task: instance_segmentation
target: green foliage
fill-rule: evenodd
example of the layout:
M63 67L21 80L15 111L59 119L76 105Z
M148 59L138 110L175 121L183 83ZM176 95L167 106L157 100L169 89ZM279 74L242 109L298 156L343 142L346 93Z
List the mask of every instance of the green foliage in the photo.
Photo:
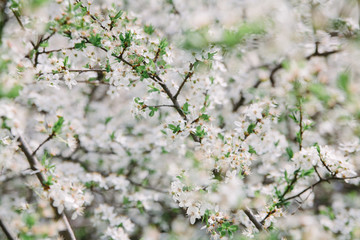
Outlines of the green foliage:
M60 133L63 126L64 120L64 118L62 117L58 117L57 123L56 121L52 129L52 131L54 134L58 134Z
M153 117L156 111L158 111L158 108L154 107L149 107L150 111L149 116L152 117Z
M294 153L291 147L287 147L286 150L287 155L288 153L289 159L292 159L294 155Z
M180 125L174 126L176 125L170 124L168 124L168 127L174 132L172 133L177 133L181 131Z
M101 47L102 43L101 45L101 41L102 39L100 34L95 34L97 35L91 34L89 38L89 42L96 47Z
M265 32L265 28L263 24L261 23L253 22L255 23L246 23L242 25L235 31L231 31L229 30L224 32L223 41L220 43L229 47L233 47L238 44L242 42L246 36L252 35L255 34L264 34Z
M142 100L138 97L137 97L134 99L135 103L140 104L138 105L143 106L144 105L144 101Z
M349 73L348 71L344 71L339 74L337 81L337 86L342 90L348 95L350 95L350 78Z
M256 128L256 124L255 123L251 123L248 127L247 129L247 133L249 134L253 133L255 128Z
M76 43L74 46L75 49L82 50L85 48L86 48L86 42L84 41L79 42L81 43Z
M122 9L121 11L120 9L113 18L110 14L109 17L111 21L110 25L110 29L112 29L115 25L115 24L121 17L123 13Z
M106 125L111 121L113 117L107 117L105 120L105 125Z
M136 203L136 207L140 212L142 215L145 211L145 210L144 206L142 202L138 200Z
M1 83L0 86L0 99L3 98L7 98L12 99L16 98L19 94L19 93L22 88L20 85L16 85L9 90L7 92L3 87Z
M24 219L24 221L27 227L30 229L35 225L36 221L36 219L34 215L30 214L25 214Z
M182 109L185 115L186 114L190 114L189 107L190 106L188 102L185 102L185 103L182 108Z
M182 44L183 49L199 51L205 48L209 45L209 42L207 38L206 29L202 29L202 30L191 31L187 31L185 34L185 39Z
M197 126L196 128L195 135L201 138L205 137L207 134L207 133L201 126Z
M313 172L314 174L315 170L316 169L312 168L308 170L302 170L300 174L300 178L301 177L311 176Z
M219 233L221 237L225 237L227 235L231 236L230 237L238 230L238 226L237 225L233 225L229 222L224 222L221 226L217 228L217 230Z
M113 141L115 140L115 131L113 131L110 135L110 140Z
M201 119L207 122L210 121L210 116L206 114L201 114L200 119Z
M127 33L126 31L124 35L124 33L120 33L119 38L121 42L121 46L124 48L130 47L131 45L131 43L133 39L133 35L131 31L127 31Z
M333 207L328 207L324 209L320 209L320 214L323 215L328 216L331 220L335 220L336 217L334 212L332 208Z
M46 186L50 186L54 184L53 183L54 180L52 176L47 176L47 179L42 183Z
M331 99L330 95L329 95L327 90L323 84L319 83L313 83L315 84L311 84L309 87L310 92L314 94L314 96L318 98L318 99L326 104L327 104L330 99Z
M257 154L257 153L253 146L249 145L249 149L248 152L252 154Z
M155 31L154 27L150 24L151 25L145 25L144 28L144 32L150 35L152 35Z
M168 45L168 41L164 38L162 39L161 40L159 46L160 53L159 51L160 56L164 55L165 53L166 55L166 48Z
M148 85L149 89L150 88L148 91L149 93L153 92L157 92L160 93L160 89L159 89L152 85Z

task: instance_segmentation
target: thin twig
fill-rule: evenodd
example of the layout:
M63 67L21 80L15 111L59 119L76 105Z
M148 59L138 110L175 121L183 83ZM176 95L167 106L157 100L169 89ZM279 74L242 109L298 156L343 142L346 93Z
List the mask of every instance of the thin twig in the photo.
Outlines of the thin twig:
M191 79L191 76L195 73L191 71L187 73L183 81L179 87L177 91L174 96L174 100L175 98L176 100L179 95L186 82L190 77Z
M11 8L11 10L15 17L18 23L22 29L23 30L25 30L24 26L21 21L17 13Z
M46 143L52 139L56 134L55 132L52 132L40 145L36 148L32 154L32 156L35 156L36 152Z
M164 107L168 107L175 108L175 106L173 105L161 104L163 105L150 105L152 106L148 105L144 106L148 108L149 107L159 108Z

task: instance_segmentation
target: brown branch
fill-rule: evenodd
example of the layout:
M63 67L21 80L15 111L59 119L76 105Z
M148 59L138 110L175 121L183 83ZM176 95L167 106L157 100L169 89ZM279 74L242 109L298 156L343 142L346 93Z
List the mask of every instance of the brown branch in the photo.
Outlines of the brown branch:
M3 32L5 26L9 19L8 15L6 13L6 6L8 1L6 0L1 0L0 3L0 44L2 44L2 40Z
M70 47L66 48L56 49L46 51L44 50L40 52L37 53L41 54L47 54L51 53L58 52L65 50L73 50L76 48L74 47Z
M281 69L283 68L283 67L282 63L277 64L272 70L271 70L269 78L271 83L271 86L274 87L275 87L275 81L274 77L277 72Z
M241 95L240 99L235 103L233 99L231 99L231 100L233 107L232 111L235 112L244 104L246 99L245 98L242 91L240 91L240 95Z
M350 177L340 178L334 176L329 178L323 179L325 178L320 178L320 180L296 194L290 197L284 199L280 202L285 202L295 198L299 197L303 194L309 190L314 188L316 186L323 182L328 182L328 183L333 180L342 180L358 178L359 176ZM266 219L270 217L276 211L271 211L265 216L261 222L261 224L264 224Z
M250 220L255 226L259 231L263 231L264 229L263 225L259 222L251 212L252 211L248 208L247 208L243 210L244 212Z
M317 185L323 182L328 182L336 180L341 180L352 179L359 178L359 176L349 177L341 178L337 177L333 176L335 177L325 178L327 179L321 179L315 183L308 187L303 190L297 194L287 198L283 200L284 202L301 196L301 195L309 190L314 188Z
M4 233L6 237L10 240L17 240L18 238L10 231L1 218L0 219L0 226Z
M41 184L45 191L46 190L50 187L46 184L45 177L39 168L40 165L38 160L37 160L36 156L32 155L32 152L25 139L20 135L18 138L18 142L21 144L19 146L25 155L29 163L32 170L36 171L36 175ZM69 235L71 240L76 240L75 234L74 233L64 212L61 215L66 226L67 232ZM49 199L51 200L51 206L53 207L55 214L59 214L57 208L52 205L53 201L53 199Z

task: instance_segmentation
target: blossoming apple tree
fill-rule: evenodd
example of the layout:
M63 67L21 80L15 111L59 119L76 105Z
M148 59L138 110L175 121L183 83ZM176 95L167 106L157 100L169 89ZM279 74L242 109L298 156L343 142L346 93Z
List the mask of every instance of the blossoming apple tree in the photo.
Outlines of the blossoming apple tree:
M0 211L0 238L17 239L230 239L360 239L360 204L359 200L360 164L359 151L360 121L359 0L232 0L220 1L140 0L136 1L118 0L2 0L0 4Z

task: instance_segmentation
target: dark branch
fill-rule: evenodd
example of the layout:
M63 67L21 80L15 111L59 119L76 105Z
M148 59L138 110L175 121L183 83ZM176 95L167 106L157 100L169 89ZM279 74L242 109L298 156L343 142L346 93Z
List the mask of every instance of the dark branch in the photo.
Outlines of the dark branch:
M8 228L2 220L0 217L0 226L6 236L9 240L16 240L18 239Z
M251 212L252 211L248 208L247 208L243 210L246 215L247 215L250 220L255 226L259 231L263 231L264 230L263 226L255 217Z

